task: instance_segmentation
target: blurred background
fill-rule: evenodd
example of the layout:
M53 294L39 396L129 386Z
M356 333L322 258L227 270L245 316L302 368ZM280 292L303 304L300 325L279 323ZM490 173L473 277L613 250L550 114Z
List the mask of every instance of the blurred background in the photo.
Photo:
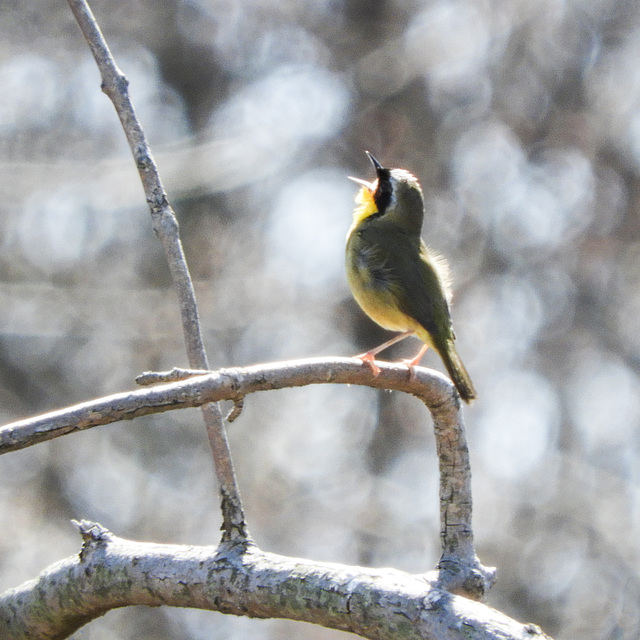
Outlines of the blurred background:
M522 621L537 623L557 639L636 639L640 634L640 186L640 4L629 0L382 0L140 0L124 3L91 2L131 92L177 215L196 286L210 363L216 368L312 356L346 356L363 351L389 337L361 313L347 292L342 255L357 187L346 176L375 177L363 151L368 148L384 165L408 168L421 179L427 206L423 236L449 258L455 282L454 319L461 354L480 394L466 413L474 477L474 514L479 558L499 571L489 604ZM0 10L0 416L3 423L133 387L137 373L186 365L176 298L122 131L81 34L65 2L3 0ZM253 395L228 432L252 534L263 549L311 559L421 572L433 569L439 558L437 465L428 411L414 398L369 389L326 386ZM216 544L220 522L210 453L198 411L182 411L96 429L0 457L0 590L16 586L55 561L78 551L80 540L69 519L92 518L121 536L162 543ZM75 639L339 640L347 635L300 623L243 619L202 611L132 608L110 613L75 634ZM408 340L385 357L402 358L419 347ZM442 369L437 357L429 353L423 364Z

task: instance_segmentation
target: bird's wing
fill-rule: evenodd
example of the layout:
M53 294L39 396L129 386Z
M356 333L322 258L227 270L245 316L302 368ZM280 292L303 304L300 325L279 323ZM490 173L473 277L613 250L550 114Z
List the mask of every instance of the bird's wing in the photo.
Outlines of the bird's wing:
M421 241L419 249L419 259L416 259L417 246L402 247L404 250L399 252L397 266L394 270L394 275L399 285L394 288L399 308L426 329L433 338L453 338L448 300L448 268L443 259L430 253Z

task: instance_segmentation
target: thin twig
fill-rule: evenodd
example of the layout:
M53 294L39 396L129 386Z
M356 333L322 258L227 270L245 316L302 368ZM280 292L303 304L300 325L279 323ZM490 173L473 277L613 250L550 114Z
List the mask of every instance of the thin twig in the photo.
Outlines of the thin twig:
M177 219L170 205L142 128L128 94L128 80L116 65L105 39L86 0L67 0L89 46L102 76L102 89L113 103L125 133L141 179L152 218L153 229L163 246L173 280L179 299L183 329L190 367L200 369L209 369L201 333L194 290L179 236ZM241 542L248 537L242 505L233 467L220 406L213 404L202 407L222 499L223 523L223 535L227 541Z
M241 414L244 407L244 402L245 398L243 396L233 400L234 405L227 415L226 420L229 424L230 423L234 422Z

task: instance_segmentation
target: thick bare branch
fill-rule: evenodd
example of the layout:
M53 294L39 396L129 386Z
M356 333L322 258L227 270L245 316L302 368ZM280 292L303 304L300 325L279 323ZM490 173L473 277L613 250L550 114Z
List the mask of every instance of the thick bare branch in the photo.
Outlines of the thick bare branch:
M351 632L373 640L420 639L471 640L549 640L538 627L519 623L484 605L439 589L431 575L411 575L391 569L372 569L317 562L265 553L250 543L244 548L223 543L218 547L200 547L132 542L116 537L96 523L77 523L84 539L82 552L52 565L37 578L0 595L0 636L8 640L24 640L32 638L61 639L113 608L132 605L193 607L260 618L283 617Z
M111 100L120 120L136 164L150 210L154 231L162 244L179 300L183 329L190 366L201 369L209 369L201 333L194 289L179 235L177 219L170 205L144 133L129 96L127 79L117 66L96 20L86 0L67 0L91 50L101 74L103 90ZM221 493L224 535L232 537L241 542L248 534L220 407L215 405L204 405L202 409Z

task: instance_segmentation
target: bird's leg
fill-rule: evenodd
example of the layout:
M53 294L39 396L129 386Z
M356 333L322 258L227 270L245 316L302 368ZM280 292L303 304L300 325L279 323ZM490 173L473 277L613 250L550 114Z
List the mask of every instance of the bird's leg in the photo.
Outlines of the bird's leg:
M413 331L407 331L394 337L375 348L363 354L355 356L357 358L361 360L371 368L374 377L379 375L380 369L374 362L376 355L387 348L413 334Z
M425 343L421 348L414 358L407 360L401 361L408 366L409 372L409 376L411 381L415 380L416 376L414 367L419 363L429 347L429 345Z

